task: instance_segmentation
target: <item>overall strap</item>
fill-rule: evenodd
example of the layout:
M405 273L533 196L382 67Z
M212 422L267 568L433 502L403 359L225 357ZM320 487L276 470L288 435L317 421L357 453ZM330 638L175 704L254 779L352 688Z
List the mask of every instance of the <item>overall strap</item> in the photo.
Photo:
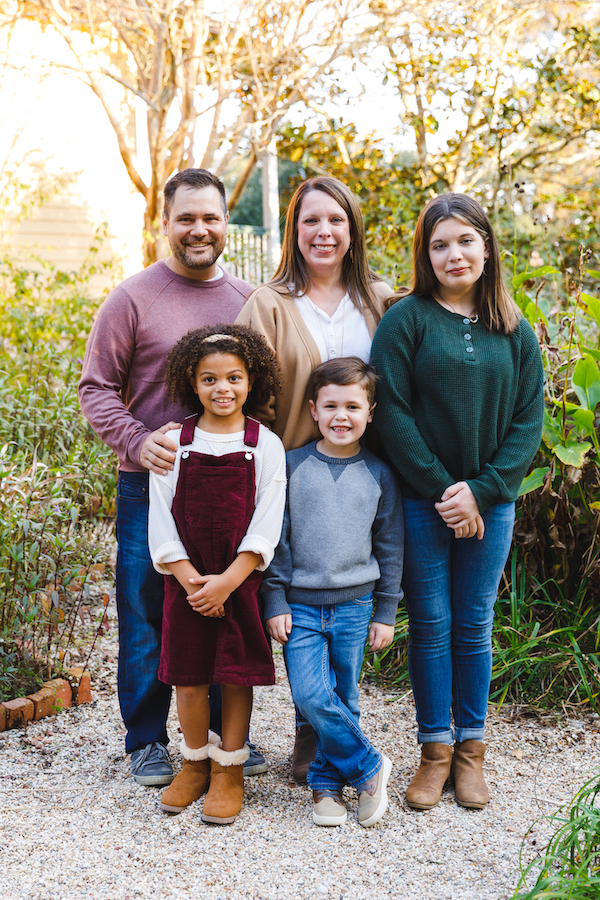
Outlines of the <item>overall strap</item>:
M252 417L247 416L244 437L244 445L251 447L256 447L258 442L260 426L260 422Z
M180 435L180 446L184 446L193 443L194 433L195 426L200 414L196 413L186 417L183 424Z

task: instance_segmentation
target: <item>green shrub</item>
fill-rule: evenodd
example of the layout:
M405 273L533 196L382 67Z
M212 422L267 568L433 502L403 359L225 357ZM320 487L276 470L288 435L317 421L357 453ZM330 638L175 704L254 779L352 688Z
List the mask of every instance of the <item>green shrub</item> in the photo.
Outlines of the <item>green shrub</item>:
M77 385L86 341L96 304L87 297L87 281L94 268L86 265L77 275L60 272L38 261L36 271L4 261L0 267L0 610L0 699L34 686L70 659L79 625L89 627L87 614L91 585L106 557L105 545L98 538L101 518L112 515L116 480L112 455L94 434L78 410Z

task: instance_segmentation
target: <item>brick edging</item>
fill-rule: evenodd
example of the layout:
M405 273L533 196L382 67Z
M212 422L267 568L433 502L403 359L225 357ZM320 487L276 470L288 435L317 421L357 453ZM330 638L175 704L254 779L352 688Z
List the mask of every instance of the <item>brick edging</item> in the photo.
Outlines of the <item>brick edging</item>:
M45 682L38 691L26 697L0 702L0 732L10 728L18 728L30 721L35 721L55 714L74 705L79 705L91 702L91 681L89 672L79 667L71 667L67 673L67 678L56 678Z

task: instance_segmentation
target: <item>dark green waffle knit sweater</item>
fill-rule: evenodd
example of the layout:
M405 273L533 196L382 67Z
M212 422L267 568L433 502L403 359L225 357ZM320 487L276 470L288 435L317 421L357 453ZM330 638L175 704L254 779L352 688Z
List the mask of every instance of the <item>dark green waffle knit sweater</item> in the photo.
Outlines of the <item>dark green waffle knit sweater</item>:
M523 319L513 334L490 331L482 324L446 310L431 297L423 298L411 295L396 303L384 316L374 336L371 359L380 377L374 421L384 451L396 469L406 494L439 501L446 488L458 481L467 481L482 513L489 505L515 500L521 482L540 444L543 412L543 373L539 345L531 326Z

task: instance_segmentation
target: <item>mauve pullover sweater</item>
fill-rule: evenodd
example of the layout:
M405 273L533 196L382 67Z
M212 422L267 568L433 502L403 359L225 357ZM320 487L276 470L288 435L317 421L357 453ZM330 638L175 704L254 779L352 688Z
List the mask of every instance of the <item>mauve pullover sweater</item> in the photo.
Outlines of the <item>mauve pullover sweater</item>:
M191 412L168 399L164 381L167 355L174 345L191 329L223 323L233 323L252 289L249 284L225 272L220 278L206 282L185 278L174 273L162 260L126 280L112 290L102 305L88 340L79 389L80 407L96 433L118 456L120 469L127 471L146 471L139 461L141 447L147 435L170 421L181 422Z
M412 295L396 303L384 316L374 336L371 359L379 375L374 422L382 447L399 476L404 494L439 501L446 488L459 481L467 481L482 513L491 504L512 502L540 443L544 405L542 360L537 339L529 323L522 318L512 335L488 330L481 322L472 323L468 318L448 311L431 297L422 298Z

